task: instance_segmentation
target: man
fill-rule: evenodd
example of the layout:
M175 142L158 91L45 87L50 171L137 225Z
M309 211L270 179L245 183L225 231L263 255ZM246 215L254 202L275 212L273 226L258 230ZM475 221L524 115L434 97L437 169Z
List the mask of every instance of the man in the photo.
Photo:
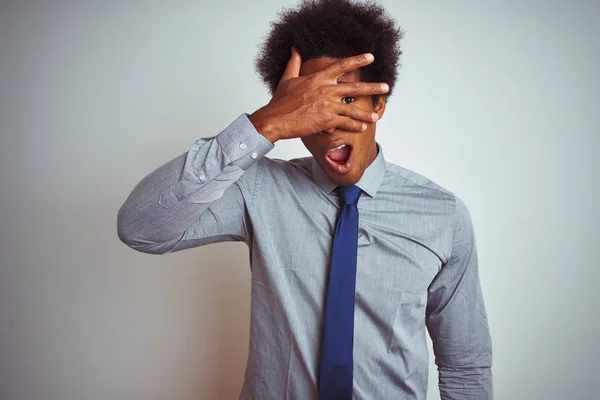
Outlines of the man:
M222 241L243 241L249 246L252 272L250 349L241 399L425 399L428 373L427 328L433 341L442 399L492 399L491 342L479 280L475 238L469 212L458 197L423 176L386 161L375 138L376 122L382 118L396 78L401 32L379 4L362 4L347 0L304 1L298 9L285 12L274 26L257 60L258 70L272 92L271 102L250 115L243 113L218 135L197 140L188 151L149 174L134 189L118 213L118 233L122 241L138 251L161 254ZM277 141L299 137L313 156L283 162L265 157Z

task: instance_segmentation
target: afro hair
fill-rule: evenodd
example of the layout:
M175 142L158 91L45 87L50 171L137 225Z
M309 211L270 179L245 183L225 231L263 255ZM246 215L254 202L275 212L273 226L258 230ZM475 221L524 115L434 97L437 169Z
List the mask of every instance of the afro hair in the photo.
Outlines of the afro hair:
M359 3L352 0L303 0L297 9L282 10L279 14L279 21L271 23L272 30L260 48L255 61L256 70L273 96L291 55L291 46L296 47L304 60L325 56L336 58L343 58L370 52L376 57L374 62L360 69L360 80L366 82L386 82L391 89L386 93L386 98L391 95L397 78L400 64L399 58L402 53L399 43L404 33L387 14L383 7L374 1ZM379 96L374 94L373 99L374 105Z

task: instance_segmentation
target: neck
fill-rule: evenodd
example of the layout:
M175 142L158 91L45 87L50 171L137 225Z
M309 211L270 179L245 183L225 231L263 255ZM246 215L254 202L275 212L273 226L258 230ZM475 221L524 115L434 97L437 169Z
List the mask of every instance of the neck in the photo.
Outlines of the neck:
M376 143L377 142L373 142L370 153L370 156L367 158L368 162L367 166L369 166L374 162L378 155L379 151L378 147Z

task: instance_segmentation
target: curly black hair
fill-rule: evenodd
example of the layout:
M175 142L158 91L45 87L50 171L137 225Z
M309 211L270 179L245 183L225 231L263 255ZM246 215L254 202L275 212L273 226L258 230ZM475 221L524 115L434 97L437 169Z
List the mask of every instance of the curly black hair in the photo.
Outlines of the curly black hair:
M291 53L291 47L295 46L304 60L324 56L339 58L348 57L369 52L375 56L374 62L360 69L360 80L366 82L386 82L390 88L385 98L391 95L397 77L400 64L399 58L402 53L399 43L404 33L387 14L381 5L373 1L358 3L352 0L302 0L298 9L283 10L279 12L280 21L271 22L272 30L260 48L255 61L256 70L273 95L284 72ZM379 96L373 95L373 105Z

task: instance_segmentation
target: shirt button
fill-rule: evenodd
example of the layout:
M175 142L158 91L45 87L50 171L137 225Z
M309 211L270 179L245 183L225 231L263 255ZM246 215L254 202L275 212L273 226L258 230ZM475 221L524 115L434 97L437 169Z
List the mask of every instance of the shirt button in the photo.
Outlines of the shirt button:
M257 152L253 152L251 155L251 156L252 159L256 159L258 157L258 153Z
M199 175L198 177L200 181L204 181L206 178L207 177L203 174Z
M239 145L239 148L243 150L245 150L247 148L247 144L243 142L242 141Z

